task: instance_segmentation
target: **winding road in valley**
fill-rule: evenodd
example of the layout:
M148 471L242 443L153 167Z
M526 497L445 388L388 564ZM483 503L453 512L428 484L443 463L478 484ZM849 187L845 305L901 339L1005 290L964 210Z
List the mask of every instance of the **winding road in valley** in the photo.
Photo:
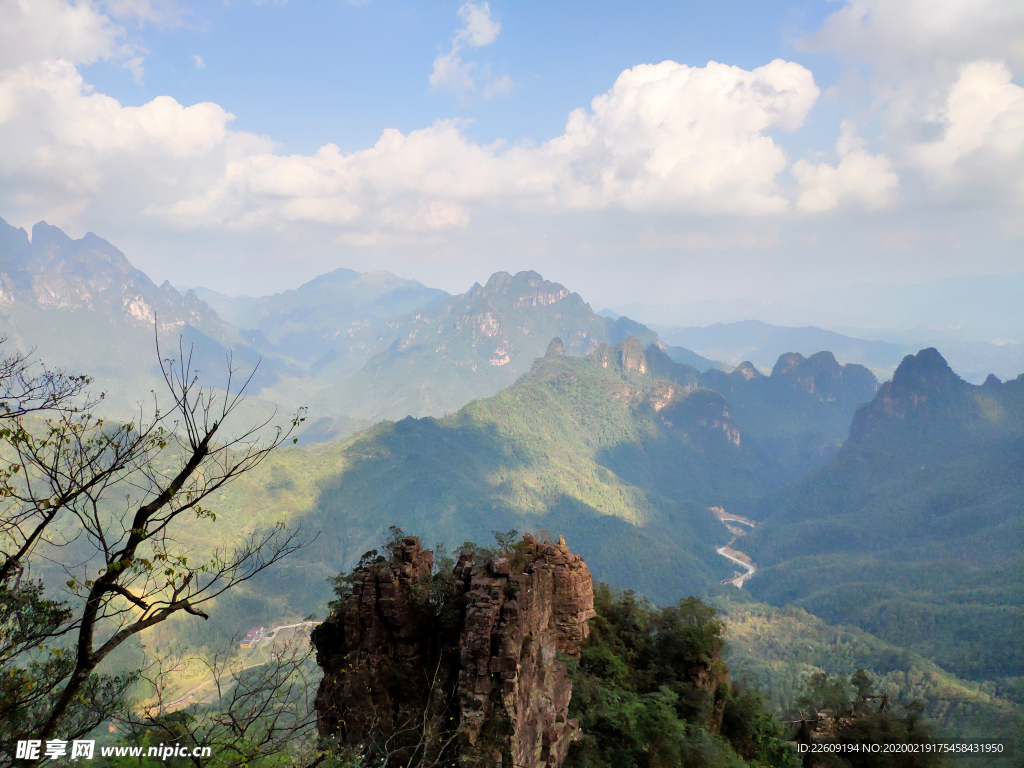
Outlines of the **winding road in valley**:
M727 512L723 507L712 507L708 510L724 524L733 536L731 540L724 546L715 549L718 554L744 570L742 572L737 571L734 577L722 580L722 584L732 584L739 588L757 572L757 565L744 553L732 547L736 540L747 533L741 526L746 526L752 529L756 527L757 522L738 514Z

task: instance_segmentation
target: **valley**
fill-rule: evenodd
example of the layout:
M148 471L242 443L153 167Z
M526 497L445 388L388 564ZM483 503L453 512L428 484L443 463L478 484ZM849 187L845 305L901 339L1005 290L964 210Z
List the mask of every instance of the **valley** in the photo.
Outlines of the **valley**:
M0 223L0 322L10 345L94 377L108 418L133 413L139 393L158 388L153 323L164 352L190 354L203 384L221 386L229 357L243 379L253 373L238 426L266 419L270 429L300 405L310 408L294 439L208 499L217 519L183 529L176 542L194 557L209 557L219 546L278 523L302 536L303 546L281 563L217 598L208 623L181 619L148 631L138 657L212 659L241 626L273 626L272 636L234 654L231 675L262 667L275 640L317 623L331 600L333 579L364 561L392 525L416 533L443 554L512 530L568 539L598 580L666 607L691 594L711 602L725 621L730 667L753 680L779 715L792 707L809 675L869 672L876 687L902 706L917 698L945 734L1010 733L1021 724L1021 667L1015 639L1024 633L1020 579L1024 464L1024 377L970 384L933 348L915 350L806 329L753 326L660 332L626 317L597 315L580 295L533 272L501 273L457 296L394 275L337 270L290 291L266 297L230 297L203 289L184 292L154 284L111 245L91 235L75 242L43 223L28 234ZM167 712L208 705L218 696L222 676L199 673L201 663L175 675L164 692ZM90 558L74 541L59 550L46 543L33 575L55 583L60 558Z
M712 507L708 510L726 526L732 537L726 545L717 548L715 552L741 568L743 572L736 572L732 578L723 579L722 584L730 584L739 588L757 572L757 567L747 554L733 548L733 544L747 533L743 526L752 529L756 527L755 522L743 516L727 512L723 507Z

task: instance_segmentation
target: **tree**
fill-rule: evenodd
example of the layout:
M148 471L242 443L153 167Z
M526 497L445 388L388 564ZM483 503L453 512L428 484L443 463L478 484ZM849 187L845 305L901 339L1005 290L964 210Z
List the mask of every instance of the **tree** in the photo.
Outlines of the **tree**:
M137 675L104 675L96 669L130 638L180 612L207 619L203 605L303 546L296 534L279 524L218 548L201 560L176 540L189 521L212 524L217 515L203 504L216 492L257 465L288 440L303 418L301 408L284 428L271 426L273 417L232 434L225 424L243 401L251 376L234 390L235 369L229 357L227 383L222 390L201 386L189 353L179 346L179 357L162 359L157 339L157 357L171 405L164 411L156 397L130 421L117 423L103 418L97 409L103 399L88 396L89 379L46 368L24 353L0 354L0 661L4 677L0 685L0 740L72 738L88 732L122 706L124 694ZM64 569L69 600L46 599L43 581L26 577L34 566Z
M176 744L191 754L178 759L179 764L199 767L211 764L226 768L243 768L265 758L289 752L302 763L316 758L314 731L316 715L313 705L316 687L317 670L307 635L285 642L264 641L255 661L238 659L234 647L225 647L210 657L193 659L207 668L207 685L197 693L213 700L212 705L192 704L187 696L169 702L165 695L169 682L188 660L168 668L158 659L141 675L155 696L143 706L125 709L115 715L115 723L137 746L150 747L160 744ZM209 757L200 757L196 747L210 748ZM298 629L309 629L307 622Z

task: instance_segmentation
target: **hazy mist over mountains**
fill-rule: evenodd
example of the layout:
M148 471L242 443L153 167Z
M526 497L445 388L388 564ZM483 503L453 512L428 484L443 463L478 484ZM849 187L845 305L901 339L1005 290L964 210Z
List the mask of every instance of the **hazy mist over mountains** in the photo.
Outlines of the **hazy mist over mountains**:
M569 354L586 354L602 343L616 344L630 333L648 344L658 339L672 359L705 370L711 367L729 368L747 360L767 372L783 353L831 351L841 363L865 365L884 381L904 357L930 342L857 338L821 328L779 326L753 320L699 327L645 326L625 317L599 317L580 295L535 273L499 274L457 296L384 272L361 273L341 268L291 290L263 297L231 297L200 287L179 292L166 283L158 287L109 242L90 234L78 241L41 222L31 235L0 220L0 268L2 272L3 330L16 343L35 348L46 361L94 374L117 406L128 407L138 386L155 375L152 319L158 316L162 343L176 345L179 334L194 350L198 369L215 380L229 349L243 372L260 366L251 390L255 407L311 405L325 434L339 435L379 419L451 413L473 398L491 395L524 373L554 335L562 338ZM1002 339L997 343L947 338L937 344L964 379L981 383L989 373L1008 379L1024 368L1024 343ZM960 301L981 307L979 317L1017 317L1006 308L1024 282L1007 278L986 302L978 293L981 280ZM902 288L892 302L922 307L922 295L944 296L953 289L944 285ZM1012 321L1000 330L1010 334Z
M628 3L111 0L0 0L0 768L97 758L99 768L432 768L484 764L522 768L977 768L1024 768L1024 6L1021 0L814 0Z
M493 530L558 530L585 558L595 577L668 604L688 593L712 599L735 634L735 663L785 708L794 700L807 664L842 675L864 667L896 697L916 697L931 721L954 734L1010 734L1020 725L1019 659L1011 650L1024 625L1018 598L1024 437L1024 344L950 339L922 351L905 341L860 338L814 326L790 327L752 319L698 326L648 326L607 309L596 313L583 297L535 272L498 273L457 296L383 271L335 270L291 290L257 298L155 284L113 245L91 233L77 241L41 221L29 234L0 220L0 334L48 363L91 375L107 395L103 410L121 419L160 386L154 330L164 356L189 355L204 384L223 387L230 355L240 381L252 374L240 422L310 409L295 442L214 498L224 536L242 535L271 519L317 533L311 544L279 567L218 600L216 619L186 640L172 633L152 642L207 649L232 637L241 625L292 623L327 604L332 577L354 567L391 524L438 542L485 540ZM752 531L720 521L714 510L743 515ZM200 556L211 544L187 533L183 541ZM799 636L802 646L773 658ZM54 579L52 560L39 573Z

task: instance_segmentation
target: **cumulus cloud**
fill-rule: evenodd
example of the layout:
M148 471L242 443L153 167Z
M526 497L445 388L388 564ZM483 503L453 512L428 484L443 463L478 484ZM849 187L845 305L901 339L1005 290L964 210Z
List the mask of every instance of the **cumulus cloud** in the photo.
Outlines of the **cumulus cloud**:
M908 0L896 3L885 0L848 0L825 21L821 29L800 42L807 49L836 51L852 61L870 63L871 69L867 82L874 112L883 126L878 139L892 159L906 172L919 174L926 188L947 204L953 200L980 202L1014 216L1024 214L1021 95L1024 91L1013 82L1013 67L1024 67L1024 5L1018 0ZM806 205L829 198L820 185L814 188L812 180L838 182L839 174L820 166L814 175L809 165L793 169L808 182Z
M270 151L270 141L226 128L233 117L216 104L203 103L185 107L166 95L138 107L125 107L111 97L91 91L70 61L52 60L0 72L0 140L6 151L0 154L0 175L6 180L1 198L6 210L31 211L33 217L63 220L91 205L124 205L127 215L137 215L141 204L168 203L183 195L193 194L196 187L215 183L229 159L235 155Z
M0 0L0 69L10 69L26 63L59 58L77 64L87 64L114 56L117 51L118 42L125 34L125 29L88 2L71 4L63 0Z
M790 163L769 132L798 129L820 93L810 72L798 64L777 60L751 71L712 62L700 68L670 62L624 70L610 90L569 115L563 134L537 147L509 147L500 142L485 146L469 141L458 121L442 121L407 134L388 128L372 148L346 154L330 143L311 155L277 156L269 139L229 129L233 116L211 102L186 107L166 95L139 107L125 107L110 97L93 92L70 62L51 61L20 67L0 73L0 140L11 149L0 160L0 170L18 199L2 193L7 203L43 216L50 210L79 212L121 196L136 212L185 229L211 227L246 229L308 223L361 233L388 231L427 232L466 227L476 211L507 206L536 211L584 211L610 208L690 214L779 215L792 206L778 179Z
M506 76L490 78L489 68L482 67L475 61L464 62L461 54L464 48L478 48L492 44L498 37L501 25L491 18L489 3L478 4L469 1L458 9L458 16L463 20L463 26L451 39L449 51L435 59L429 81L431 87L453 91L462 96L476 90L478 80L492 79L485 89L485 98L509 92L512 80Z
M1024 88L1012 83L1012 74L1005 63L981 60L961 66L958 79L950 89L945 101L932 117L942 128L942 135L934 141L913 143L908 149L909 160L922 169L933 185L945 188L956 185L971 176L983 176L992 189L1008 182L1016 188L1019 196L1024 175Z
M937 61L961 61L985 57L1012 60L1024 65L1024 6L1017 0L871 0L846 0L843 6L829 17L820 30L801 41L802 47L812 50L833 50L855 59L870 62L881 68L932 68Z
M775 178L789 165L785 153L767 134L773 128L791 131L800 127L820 93L809 70L795 63L777 60L751 71L712 62L704 67L691 67L673 62L637 66L622 73L610 91L594 99L589 110L578 109L571 114L564 133L544 147L548 154L564 160L568 171L567 199L576 207L619 205L628 209L679 210L706 213L735 212L747 214L778 213L788 206Z
M126 39L127 31L116 19L126 19L141 22L173 23L178 20L178 5L171 0L155 4L150 0L110 0L102 6L86 0L72 4L64 0L0 0L0 70L13 69L21 65L59 59L77 65L94 63L99 60L113 60L119 62L129 71L136 82L143 81L145 49Z
M796 162L790 171L800 187L797 205L799 210L815 213L830 210L839 206L855 206L870 210L881 209L891 202L898 184L898 177L889 158L883 154L873 155L864 149L865 142L856 135L856 126L850 121L844 121L841 127L841 134L836 147L840 159L837 165L833 166L826 163L814 163L804 160Z
M249 226L301 221L365 228L389 227L425 230L467 226L473 209L505 205L548 211L593 210L616 207L630 210L753 215L783 213L790 204L775 178L789 165L785 154L766 133L773 128L798 129L819 93L810 72L799 65L779 60L752 71L714 63L700 69L671 62L636 67L624 72L608 92L594 99L591 108L573 111L562 134L536 149L469 142L457 121L443 121L408 134L387 129L373 148L348 154L329 144L312 156L254 155L229 162L219 182L195 197L153 211L184 226Z

